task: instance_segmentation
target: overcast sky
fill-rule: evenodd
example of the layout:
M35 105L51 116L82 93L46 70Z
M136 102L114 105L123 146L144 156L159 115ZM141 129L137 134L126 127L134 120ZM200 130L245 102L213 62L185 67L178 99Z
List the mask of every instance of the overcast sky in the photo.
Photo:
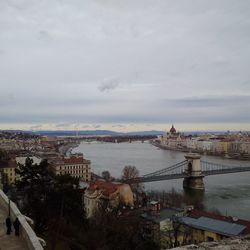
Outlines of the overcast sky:
M250 129L250 0L242 0L122 0L0 0L0 128L65 129L106 129L121 130L164 129L173 123L180 129Z

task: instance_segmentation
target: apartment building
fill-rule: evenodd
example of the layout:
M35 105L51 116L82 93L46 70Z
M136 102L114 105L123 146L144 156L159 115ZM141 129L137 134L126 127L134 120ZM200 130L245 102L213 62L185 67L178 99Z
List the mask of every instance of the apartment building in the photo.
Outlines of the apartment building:
M19 178L16 173L15 171L17 167L18 166L16 161L14 160L10 160L10 161L3 163L0 166L0 170L2 174L2 181L3 183L14 184L17 179Z
M85 192L83 197L84 199L84 209L87 219L91 217L100 209L109 209L111 210L118 207L119 205L132 206L134 205L134 198L133 193L129 185L127 184L115 182L108 182L104 180L97 180L91 184Z
M2 173L4 182L8 182L8 184L15 184L16 181L19 180L20 176L16 173L16 169L19 167L19 163L21 165L25 165L26 160L28 157L26 156L22 156L20 157L16 157L15 159L11 159L5 162L2 162L0 165L0 170ZM41 158L34 156L30 156L32 157L29 157L33 162L33 164L41 164L39 163L43 160Z
M69 157L64 157L51 162L51 170L57 175L69 174L73 177L79 178L84 181L86 182L90 182L91 178L91 161L84 158L82 154L75 154L77 155L72 155Z

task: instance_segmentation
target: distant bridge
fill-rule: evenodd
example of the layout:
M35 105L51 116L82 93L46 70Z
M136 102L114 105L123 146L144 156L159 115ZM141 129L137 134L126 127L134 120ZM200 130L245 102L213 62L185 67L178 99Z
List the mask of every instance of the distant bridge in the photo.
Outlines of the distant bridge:
M224 164L208 162L208 161L200 161L200 155L196 154L189 154L185 156L186 160L172 165L168 167L161 169L134 179L127 180L128 183L139 183L159 181L165 180L178 179L185 179L183 184L185 188L196 189L204 189L203 178L206 176L225 174L244 172L250 172L250 166L232 166Z

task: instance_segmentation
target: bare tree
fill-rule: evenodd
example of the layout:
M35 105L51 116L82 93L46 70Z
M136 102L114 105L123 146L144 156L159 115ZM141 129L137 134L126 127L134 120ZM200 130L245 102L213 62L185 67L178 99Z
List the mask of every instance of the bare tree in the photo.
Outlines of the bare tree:
M122 179L125 180L134 179L139 177L139 170L134 166L125 166L122 172Z
M122 172L122 180L125 181L138 178L139 176L139 170L134 166L125 166ZM144 189L144 185L138 182L134 182L130 184L130 186L135 196L136 203L141 204L142 202L142 196Z
M102 178L106 180L107 181L109 181L111 178L110 172L108 171L103 171L102 174Z

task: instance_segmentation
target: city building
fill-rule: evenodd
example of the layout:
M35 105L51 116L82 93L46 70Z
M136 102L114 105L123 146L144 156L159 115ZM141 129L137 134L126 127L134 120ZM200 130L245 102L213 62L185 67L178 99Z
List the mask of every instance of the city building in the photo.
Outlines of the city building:
M102 180L97 180L91 184L84 194L84 210L87 218L92 217L98 209L104 210L109 209L111 210L120 206L134 206L133 196L133 192L128 184L109 182Z
M227 158L246 159L250 159L250 140L248 134L244 134L240 133L237 134L225 133L219 135L215 134L200 134L199 136L195 135L196 136L189 135L187 136L176 131L175 127L172 125L171 129L165 134L160 138L160 144L157 145L162 148L187 152L190 151L200 153L223 156Z
M141 215L142 220L141 225L141 230L143 238L147 240L152 240L163 247L169 247L171 244L167 242L168 240L167 236L169 236L169 234L165 235L165 232L171 232L173 228L173 225L172 220L173 216L182 216L183 214L183 210L179 209L169 208L165 208L161 209L159 202L155 201L151 201L148 206L148 208L146 212ZM172 237L169 238L172 240Z
M25 165L26 160L28 157L26 156L22 156L18 157L14 158L16 159L12 159L0 163L0 170L2 174L3 182L6 183L11 184L15 184L16 180L17 180L21 177L16 173L16 169L20 166L18 165ZM43 160L42 159L35 156L30 156L29 158L33 161L33 164L41 164L39 163Z
M68 157L66 157L58 158L50 163L51 165L51 169L54 173L56 175L61 175L68 174L72 176L73 177L79 178L84 181L86 182L90 182L91 178L91 161L88 160L84 158L82 154L75 154L77 155L72 155Z
M162 137L161 141L162 145L163 145L170 148L177 148L182 147L183 142L183 138L184 139L182 135L176 131L175 127L172 124L172 126L168 132Z
M246 142L242 142L240 146L240 152L244 154L250 154L250 141L244 141Z
M10 160L6 162L2 162L0 165L0 169L2 176L2 181L3 183L14 184L19 177L18 177L16 173L16 169L18 166L17 162L14 160Z
M180 219L180 223L189 227L193 231L189 240L193 243L207 241L214 241L223 239L228 237L232 237L241 235L245 235L250 233L250 221L239 219L235 217L225 216L209 212L199 210L195 209L191 209L186 215Z
M243 220L233 217L225 216L195 209L191 206L181 210L169 208L158 210L156 214L150 210L146 213L142 214L142 216L144 223L142 227L143 231L143 237L148 238L158 243L164 249L195 243L194 244L207 241L219 241L226 238L245 235L250 233L250 221Z

